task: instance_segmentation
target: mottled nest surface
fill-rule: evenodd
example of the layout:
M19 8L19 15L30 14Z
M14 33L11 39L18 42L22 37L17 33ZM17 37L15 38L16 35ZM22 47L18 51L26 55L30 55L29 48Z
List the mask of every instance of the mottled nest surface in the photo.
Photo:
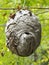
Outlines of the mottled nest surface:
M21 10L17 12L16 13L16 14L10 16L10 17L6 25L5 31L6 33L6 37L7 47L14 53L20 56L28 56L32 54L36 49L39 45L40 44L41 36L41 26L37 17L32 13L28 10Z

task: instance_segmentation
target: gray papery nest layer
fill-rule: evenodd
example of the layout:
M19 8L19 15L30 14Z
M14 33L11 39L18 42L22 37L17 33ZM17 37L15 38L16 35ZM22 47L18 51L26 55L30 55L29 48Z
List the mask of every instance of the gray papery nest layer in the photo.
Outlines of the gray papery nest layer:
M41 26L37 17L32 13L28 10L21 10L17 12L16 13L13 17L10 17L6 25L5 31L6 35L6 39L7 47L14 53L20 56L28 56L32 54L36 49L39 45L41 40Z

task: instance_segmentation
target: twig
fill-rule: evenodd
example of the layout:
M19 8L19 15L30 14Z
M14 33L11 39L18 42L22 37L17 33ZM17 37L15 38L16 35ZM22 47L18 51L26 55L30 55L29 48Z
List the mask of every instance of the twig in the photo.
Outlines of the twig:
M41 12L34 14L37 15L47 13L49 12L49 10L46 11L42 12Z
M17 8L0 8L0 10L17 10Z
M44 18L46 19L41 19L38 21L49 20L49 18ZM48 24L47 23L47 25L48 25Z
M49 9L49 7L45 6L47 7L38 7L28 6L28 8L35 9Z
M7 25L5 24L0 24L0 27L5 27Z
M45 8L47 7L29 7L27 8L34 9L49 9L49 7ZM0 10L17 10L17 8L0 8ZM23 8L23 7L22 6L22 8Z

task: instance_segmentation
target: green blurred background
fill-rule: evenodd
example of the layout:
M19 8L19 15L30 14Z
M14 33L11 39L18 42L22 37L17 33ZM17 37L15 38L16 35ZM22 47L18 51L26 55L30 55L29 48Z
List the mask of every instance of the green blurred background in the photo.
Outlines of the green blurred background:
M21 57L11 53L7 47L6 46L6 41L5 32L5 28L4 23L5 25L9 17L10 13L14 13L17 11L15 10L2 10L0 9L0 65L49 65L49 0L0 0L0 8L13 8L17 8L17 6L25 6L29 7L30 10L36 15L37 15L37 16L39 19L41 24L42 30L42 36L40 45L37 49L31 56L25 57ZM43 8L48 8L46 9L42 9ZM35 6L36 9L34 9ZM38 9L39 7L40 9Z

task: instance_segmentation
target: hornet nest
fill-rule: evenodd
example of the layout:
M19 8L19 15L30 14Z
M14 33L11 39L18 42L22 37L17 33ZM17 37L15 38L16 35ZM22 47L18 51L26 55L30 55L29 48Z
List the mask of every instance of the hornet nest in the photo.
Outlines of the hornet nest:
M27 10L24 10L22 9L17 12L15 13L17 14L14 14L10 15L10 17L7 23L6 22L5 34L6 32L6 37L7 47L14 53L20 56L24 56L22 57L27 56L31 55L35 50L36 50L40 43L41 39L41 26L38 19L31 11Z

